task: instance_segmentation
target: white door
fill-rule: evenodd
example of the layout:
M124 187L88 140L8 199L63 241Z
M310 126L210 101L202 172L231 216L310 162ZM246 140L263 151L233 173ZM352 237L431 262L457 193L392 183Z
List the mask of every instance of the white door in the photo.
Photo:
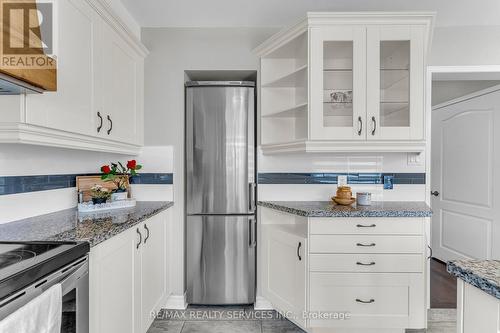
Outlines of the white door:
M263 225L263 238L264 244L263 248L264 262L263 268L264 278L264 284L263 289L264 297L270 301L276 309L282 312L291 312L295 317L295 322L305 328L305 321L302 316L306 303L305 295L306 287L305 283L306 267L306 254L307 248L306 239L290 233L285 232L274 226L267 226Z
M27 123L81 134L96 135L95 121L97 110L95 103L95 80L97 52L95 41L98 37L98 16L86 1L76 0L62 0L55 3L56 13L58 20L58 30L56 38L58 38L57 71L57 91L44 93L40 95L34 94L27 96Z
M318 27L311 28L310 36L311 40L310 63L310 139L315 140L366 140L366 30L365 26L348 26Z
M144 237L142 248L142 314L142 332L146 332L155 318L151 315L154 311L158 311L161 307L161 302L164 298L166 293L166 266L167 262L166 253L166 237L167 215L165 211L145 221L143 224L142 230Z
M142 127L143 121L139 116L139 111L142 107L139 94L142 81L139 81L142 74L142 61L134 51L118 34L113 28L105 24L103 28L103 48L102 52L103 62L102 80L103 84L102 91L104 124L103 135L113 140L132 144L136 143L139 136L138 129Z
M424 140L424 27L416 26L396 26L378 26L368 27L367 34L367 136L368 140Z
M90 308L90 329L92 333L141 333L141 320L140 316L141 294L141 248L137 246L140 240L139 232L142 225L137 225L136 227L125 232L92 248L90 254L89 284Z
M432 112L432 191L436 191L432 197L432 206L434 213L432 220L432 245L435 257L444 261L461 258L500 259L500 85L464 100L436 107Z

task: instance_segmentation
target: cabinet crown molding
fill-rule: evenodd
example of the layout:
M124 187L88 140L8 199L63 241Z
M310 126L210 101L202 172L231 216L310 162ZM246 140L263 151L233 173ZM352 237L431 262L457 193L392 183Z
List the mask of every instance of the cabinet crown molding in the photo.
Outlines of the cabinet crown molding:
M94 9L109 25L113 27L116 31L140 56L145 58L149 53L149 51L135 35L131 31L125 23L114 11L106 0L86 0Z

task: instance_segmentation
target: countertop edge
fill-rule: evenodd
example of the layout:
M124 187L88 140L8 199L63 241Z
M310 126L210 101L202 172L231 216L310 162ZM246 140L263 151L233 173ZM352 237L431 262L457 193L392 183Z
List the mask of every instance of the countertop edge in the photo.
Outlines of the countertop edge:
M259 206L277 210L283 212L305 217L420 217L424 218L428 217L432 217L432 209L419 211L412 210L398 209L375 210L371 211L367 210L351 211L344 211L308 210L304 210L277 204L276 202L258 201Z
M470 270L462 267L451 261L447 263L447 272L456 277L473 286L494 297L500 300L500 287L488 279L484 278Z
M109 231L102 238L100 235L89 238L78 238L73 234L73 230L66 231L47 238L47 240L52 241L85 241L89 243L91 248L96 246L130 229L139 224L147 219L152 217L174 206L174 201L165 201L165 205L161 207L154 209L150 212L131 222L121 224L117 224L114 229ZM97 218L95 223L99 223Z

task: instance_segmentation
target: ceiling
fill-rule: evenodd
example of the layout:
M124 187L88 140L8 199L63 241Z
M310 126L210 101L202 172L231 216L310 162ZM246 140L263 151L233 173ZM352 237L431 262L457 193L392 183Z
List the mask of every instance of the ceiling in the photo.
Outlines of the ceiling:
M301 19L306 11L359 11L364 10L393 11L416 10L434 11L438 13L436 26L500 25L500 0L121 0L132 15L142 27L281 27L290 25Z

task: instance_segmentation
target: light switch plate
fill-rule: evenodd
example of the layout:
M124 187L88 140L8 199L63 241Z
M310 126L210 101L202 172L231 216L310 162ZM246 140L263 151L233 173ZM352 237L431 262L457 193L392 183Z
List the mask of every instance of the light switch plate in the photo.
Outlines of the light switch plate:
M338 186L343 186L347 185L348 179L347 175L339 175L338 178Z

